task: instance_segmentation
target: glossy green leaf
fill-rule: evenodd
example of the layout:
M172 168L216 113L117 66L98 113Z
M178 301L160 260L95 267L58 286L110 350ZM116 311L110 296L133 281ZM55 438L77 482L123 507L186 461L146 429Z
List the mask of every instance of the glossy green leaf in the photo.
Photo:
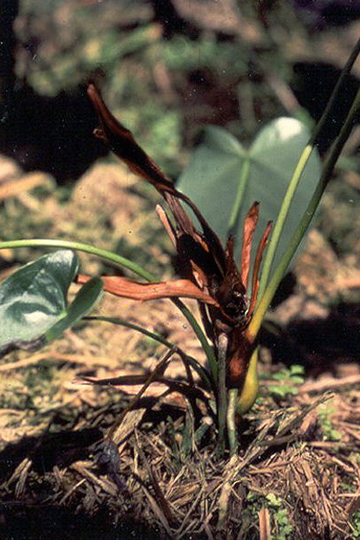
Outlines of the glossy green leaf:
M78 271L79 263L77 255L69 250L60 250L44 256L24 266L2 282L0 286L0 356L11 350L19 348L34 350L47 341L45 334L54 324L67 315L67 293L70 285Z
M241 207L235 213L235 235L238 245L242 237L242 224L246 213L254 201L260 201L260 219L255 238L256 243L265 229L267 221L276 219L284 196L293 172L303 149L308 141L310 134L307 128L298 120L291 118L280 118L271 122L260 131L249 150L245 150L235 138L223 129L218 127L210 127L205 130L203 141L193 154L189 165L180 178L176 187L192 199L221 238L225 242L229 231L230 217L233 213L237 194L242 182L244 190ZM302 179L297 190L288 215L275 260L275 265L297 226L317 184L321 169L320 157L314 152L307 165Z

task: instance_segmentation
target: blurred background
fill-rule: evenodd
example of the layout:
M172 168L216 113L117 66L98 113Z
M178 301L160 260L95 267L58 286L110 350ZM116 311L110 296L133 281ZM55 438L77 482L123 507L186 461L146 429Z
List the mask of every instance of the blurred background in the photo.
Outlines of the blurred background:
M49 0L42 2L27 0L3 0L1 4L0 107L1 130L0 151L16 160L24 170L43 170L51 173L59 183L74 182L105 149L91 134L96 121L84 93L87 80L93 77L103 89L110 106L134 132L149 153L175 177L179 175L202 127L207 124L223 125L244 142L251 140L263 122L281 115L297 115L309 123L319 117L338 75L359 33L360 4L349 0L291 0L284 2L273 0L190 0ZM326 150L356 89L357 81L351 76L335 117L330 125L327 139L322 142L321 151ZM359 64L354 71L355 76L360 70Z

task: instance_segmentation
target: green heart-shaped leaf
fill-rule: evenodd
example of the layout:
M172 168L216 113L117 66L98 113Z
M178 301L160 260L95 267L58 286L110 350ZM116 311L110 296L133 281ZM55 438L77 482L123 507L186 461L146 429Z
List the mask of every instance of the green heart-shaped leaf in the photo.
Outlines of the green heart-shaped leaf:
M67 295L70 285L79 270L79 261L77 255L69 250L58 250L26 265L7 278L0 286L0 357L12 350L19 348L34 350L58 336L63 330L73 324L93 306L100 294L102 286L101 280L95 278L80 290L70 307L67 306Z
M180 177L177 188L188 196L199 208L221 239L225 242L231 227L231 216L235 213L234 222L236 226L233 230L237 243L241 242L243 221L246 213L254 201L260 201L260 218L255 239L255 244L264 230L267 222L276 219L292 174L302 152L310 137L308 129L298 120L284 117L272 121L260 131L250 149L246 150L235 138L223 129L218 127L208 127L205 131L203 141L193 154L189 165ZM275 260L275 264L286 247L292 235L296 229L317 184L321 170L321 163L318 154L314 152L306 167L300 184L295 194L279 245ZM236 199L239 188L244 190L240 209L236 207Z

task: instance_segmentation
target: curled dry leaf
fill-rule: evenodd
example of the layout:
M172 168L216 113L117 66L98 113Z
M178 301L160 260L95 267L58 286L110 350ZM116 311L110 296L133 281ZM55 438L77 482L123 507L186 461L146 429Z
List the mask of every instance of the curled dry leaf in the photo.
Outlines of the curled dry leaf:
M247 288L248 284L250 268L251 250L254 232L255 232L259 217L259 203L255 202L249 211L246 217L244 222L243 233L242 248L241 259L241 275L243 284Z
M131 132L124 127L111 113L105 104L99 92L93 84L88 85L88 94L98 113L101 125L95 132L96 136L104 140L115 154L128 165L131 171L149 181L159 190L169 191L171 194L176 191L172 183L149 156L145 153L135 140Z
M193 283L189 280L183 279L153 283L140 283L123 277L111 276L101 278L103 282L105 291L120 297L143 301L175 297L182 297L195 299L208 304L214 305L218 305L216 301L209 295L200 289ZM76 282L82 284L87 282L92 277L81 274L77 275Z

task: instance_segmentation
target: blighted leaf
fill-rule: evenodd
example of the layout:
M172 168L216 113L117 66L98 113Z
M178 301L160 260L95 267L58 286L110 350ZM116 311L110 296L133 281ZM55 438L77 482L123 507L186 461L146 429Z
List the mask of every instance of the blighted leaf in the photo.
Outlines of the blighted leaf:
M249 314L252 315L256 305L259 287L260 284L259 279L261 263L265 248L266 248L268 241L272 228L272 223L273 222L269 221L261 238L259 242L257 250L255 256L252 279L251 301L249 308Z
M243 285L247 288L250 271L250 266L252 243L254 234L256 230L257 225L259 218L259 203L255 202L248 212L244 221L243 230L242 244L241 261L241 274Z
M0 286L0 357L10 350L18 348L24 348L28 350L36 349L46 341L44 334L57 322L67 314L67 293L70 285L78 271L79 263L77 255L69 250L60 250L44 256L24 266L2 282Z
M165 175L157 165L144 151L138 144L130 131L117 120L112 114L104 102L100 93L93 84L89 84L87 92L99 116L101 127L95 131L97 137L106 141L109 146L114 153L129 166L130 170L141 177L145 178L151 183L160 191L172 193L176 192L171 180Z
M175 297L182 297L193 298L208 304L217 305L217 302L212 297L202 290L189 280L183 279L174 280L157 283L139 283L126 278L115 276L101 277L104 286L104 290L120 297L143 301ZM77 283L87 283L90 277L80 274L77 277Z
M238 226L235 232L238 250L240 249L242 224L247 210L256 201L260 201L260 213L259 224L253 240L256 245L268 221L276 219L292 174L303 149L308 141L310 134L307 128L296 119L284 117L274 120L262 129L249 150L245 150L235 138L222 128L210 127L205 130L203 141L193 154L189 165L180 177L177 188L191 198L223 241L227 238L230 219L239 187L244 177L244 168L249 167L243 198L237 221ZM280 242L275 263L283 252L297 227L317 184L321 170L320 158L315 150L307 165L300 184L295 194Z
M152 184L165 199L170 207L178 226L182 232L191 236L197 244L199 238L190 219L180 204L178 199L184 201L192 210L202 227L204 238L208 248L219 267L223 269L224 265L224 254L221 242L197 208L189 198L175 189L173 182L138 144L130 131L115 118L107 107L99 91L93 84L89 84L87 92L98 114L101 127L95 130L95 135L106 142L114 153L127 164L131 171Z

